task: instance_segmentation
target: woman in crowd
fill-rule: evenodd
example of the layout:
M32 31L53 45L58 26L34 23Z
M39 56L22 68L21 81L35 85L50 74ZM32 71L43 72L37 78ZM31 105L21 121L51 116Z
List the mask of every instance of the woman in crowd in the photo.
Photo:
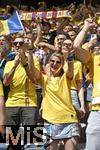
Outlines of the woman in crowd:
M68 56L66 59L68 62L68 69L64 72L63 68L64 62L64 58L62 54L63 53L56 52L52 54L49 60L49 67L48 71L44 74L36 69L34 66L32 59L32 53L30 50L29 53L28 57L29 63L29 67L31 68L31 72L30 77L32 81L32 74L34 74L34 76L38 81L42 87L43 91L42 111L42 116L45 121L45 126L46 134L47 138L52 139L52 142L51 142L49 147L46 148L47 150L51 148L51 150L55 150L59 141L59 140L63 139L65 147L65 150L69 149L70 147L70 150L74 150L76 146L79 135L78 119L77 118L76 112L72 104L70 90L71 85L71 81L73 77L73 57L69 55ZM23 56L23 60L25 59Z

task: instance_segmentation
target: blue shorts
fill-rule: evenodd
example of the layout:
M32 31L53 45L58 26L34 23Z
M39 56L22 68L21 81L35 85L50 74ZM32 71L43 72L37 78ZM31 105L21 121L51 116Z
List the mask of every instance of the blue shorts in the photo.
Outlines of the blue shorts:
M72 102L73 106L78 110L80 110L80 106L79 101L77 90L71 90L71 94Z
M54 124L44 123L43 135L44 135L52 139L66 139L78 136L80 136L79 131L79 127L78 123L70 123L58 124Z

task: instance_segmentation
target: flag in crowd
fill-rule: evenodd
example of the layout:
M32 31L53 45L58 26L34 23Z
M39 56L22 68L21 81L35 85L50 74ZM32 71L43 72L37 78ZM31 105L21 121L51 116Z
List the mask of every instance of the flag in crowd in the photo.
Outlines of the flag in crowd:
M14 11L13 14L6 19L2 20L4 19L0 19L0 35L7 35L13 33L19 32L24 30L24 28L22 24L19 16L17 12L18 11Z

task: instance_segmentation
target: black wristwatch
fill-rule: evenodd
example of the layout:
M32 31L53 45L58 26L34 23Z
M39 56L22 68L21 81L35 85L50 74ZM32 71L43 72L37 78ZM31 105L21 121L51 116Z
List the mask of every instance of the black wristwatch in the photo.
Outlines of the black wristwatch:
M28 63L27 63L22 66L25 68L28 66Z

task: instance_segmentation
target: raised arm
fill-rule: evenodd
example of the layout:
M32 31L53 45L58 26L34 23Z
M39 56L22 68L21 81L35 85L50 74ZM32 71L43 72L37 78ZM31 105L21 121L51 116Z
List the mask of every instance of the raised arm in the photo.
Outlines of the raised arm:
M80 80L81 81L77 81L77 84L78 94L80 106L80 109L81 117L85 117L84 116L86 112L85 107L84 94L84 90L82 86L82 81Z
M84 42L86 36L90 28L95 26L95 21L94 23L91 19L87 19L86 21L85 19L84 25L82 29L75 39L74 42L75 55L78 57L76 58L78 58L85 64L87 64L89 61L91 57L90 53L86 50L84 49L82 49L82 45Z
M77 36L74 41L74 47L76 48L80 48L84 42L86 36L90 28L94 27L95 26L95 22L94 22L90 19L86 19L84 23L84 25L82 29Z
M38 17L36 23L37 21L37 36L35 41L34 42L34 47L37 47L39 42L41 41L42 35L41 24L39 19Z
M40 42L38 45L38 46L43 47L45 47L52 51L58 51L58 48L51 44L44 42Z

